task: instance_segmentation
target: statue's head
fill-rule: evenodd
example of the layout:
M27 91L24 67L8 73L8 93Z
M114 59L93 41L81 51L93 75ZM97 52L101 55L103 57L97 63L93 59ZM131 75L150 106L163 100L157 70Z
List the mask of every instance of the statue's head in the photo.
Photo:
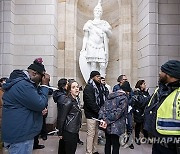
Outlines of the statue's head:
M96 18L97 17L101 17L103 12L101 4L102 3L101 0L99 0L98 3L94 9L94 17Z

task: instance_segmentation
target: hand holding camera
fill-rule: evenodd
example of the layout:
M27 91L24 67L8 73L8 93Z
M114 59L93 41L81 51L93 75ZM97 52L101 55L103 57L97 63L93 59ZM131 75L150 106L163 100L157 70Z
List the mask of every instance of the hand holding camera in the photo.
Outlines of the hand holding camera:
M46 73L45 73L43 77L42 78L42 83L41 81L42 85L49 85L50 77L50 75Z

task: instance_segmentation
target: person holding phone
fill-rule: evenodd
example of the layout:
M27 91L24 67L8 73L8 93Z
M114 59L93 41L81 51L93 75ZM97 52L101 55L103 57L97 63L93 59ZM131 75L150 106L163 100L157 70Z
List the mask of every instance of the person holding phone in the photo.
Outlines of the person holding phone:
M3 100L3 106L2 117L3 115L2 124L2 138L4 142L4 146L8 149L9 154L32 154L33 147L34 137L40 133L42 126L43 119L42 112L48 105L48 95L49 89L47 86L50 80L50 75L46 73L44 65L42 63L42 58L37 58L28 68L28 70L15 70L11 73L9 78L6 83L4 83L2 87L4 91Z

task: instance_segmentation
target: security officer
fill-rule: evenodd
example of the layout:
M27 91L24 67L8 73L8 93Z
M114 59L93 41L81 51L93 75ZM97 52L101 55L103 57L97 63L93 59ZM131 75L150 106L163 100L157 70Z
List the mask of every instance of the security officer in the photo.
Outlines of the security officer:
M155 91L148 105L145 110L145 129L154 137L152 150L152 154L179 154L179 150L180 128L180 61L174 60L170 60L161 66L161 70L159 74L159 83L158 87Z

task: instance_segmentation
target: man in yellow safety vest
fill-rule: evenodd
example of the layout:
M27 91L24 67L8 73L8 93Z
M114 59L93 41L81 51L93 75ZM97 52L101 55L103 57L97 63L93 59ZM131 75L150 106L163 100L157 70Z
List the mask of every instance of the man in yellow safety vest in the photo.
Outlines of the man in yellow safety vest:
M148 105L145 110L145 124L144 126L147 131L153 136L153 143L152 154L179 154L180 152L180 145L179 147L180 141L180 61L176 60L170 60L161 66L161 70L159 73L159 83L158 87L155 91Z

